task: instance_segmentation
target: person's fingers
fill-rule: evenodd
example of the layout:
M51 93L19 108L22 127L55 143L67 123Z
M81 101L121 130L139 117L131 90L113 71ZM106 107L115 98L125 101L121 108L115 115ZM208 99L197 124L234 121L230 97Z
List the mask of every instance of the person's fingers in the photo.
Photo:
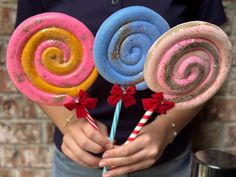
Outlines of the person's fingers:
M73 152L79 151L79 147L80 148L76 142L75 141L70 135L66 134L65 136L64 134L62 145L66 145L65 146L70 148Z
M99 167L118 167L128 165L134 164L144 160L150 157L148 156L146 151L145 150L141 150L143 151L140 151L134 154L129 156L121 157L112 158L102 159L99 164Z
M99 153L104 152L105 148L106 149L104 144L101 145L101 142L99 145L96 141L96 139L94 142L94 137L98 136L102 138L99 139L106 139L101 133L89 125L89 123L84 120L79 120L79 121L69 126L65 135L65 136L68 134L72 137L81 148L90 152L95 153ZM95 136L91 138L87 136L89 135L92 135L93 133L94 135ZM106 142L109 143L108 139ZM99 141L102 142L104 141Z
M100 158L97 157L93 155L88 152L83 150L84 149L80 149L80 151L74 152L78 158L78 156L80 156L80 160L86 164L86 165L90 167L97 168L99 167Z
M139 163L132 164L127 166L123 166L111 169L108 171L104 173L102 177L114 177L124 175L138 170L145 169L149 167L155 163L155 160L151 159L149 160L148 158L148 160L137 162Z
M87 124L85 126L81 127L84 133L88 138L96 143L101 146L107 149L108 149L112 147L112 144L110 143L108 138L104 136L101 132L95 129L91 126Z
M73 161L81 165L81 166L88 167L88 165L87 165L78 158L76 156L70 149L71 148L69 148L64 144L63 143L61 147L63 154L64 152L65 157L66 156Z
M112 168L113 169L122 168L126 166L133 167L132 165L137 164L140 162L150 161L153 163L157 160L160 154L159 148L153 143L151 137L147 134L142 134L133 141L128 144L116 147L114 149L108 150L104 152L103 159L100 161L99 166L102 167L107 166Z
M83 133L78 136L73 136L73 138L80 147L85 150L89 152L96 153L100 153L105 151L105 148L102 146L96 143L90 139Z
M105 158L124 157L129 156L134 154L141 150L146 146L146 148L149 142L149 139L145 138L138 137L138 138L131 142L131 143L119 146L115 148L105 151L102 157Z
M107 126L97 121L97 125L99 129L99 131L104 137L108 138L108 133Z
M64 142L67 146L72 147L70 148L74 150L72 151L78 151L79 146L83 149L90 152L95 153L99 153L104 151L104 148L98 145L92 141L87 138L83 133L82 134L81 132L79 137L73 137L69 135L64 135L63 140L63 144Z
M74 138L69 137L64 140L63 138L63 142L62 147L66 149L67 151L64 152L63 148L63 153L67 154L68 152L68 148L73 154L72 159L73 160L79 163L84 166L91 167L95 167L97 168L100 161L100 158L97 157L91 154L84 150L79 146L76 143L73 139Z

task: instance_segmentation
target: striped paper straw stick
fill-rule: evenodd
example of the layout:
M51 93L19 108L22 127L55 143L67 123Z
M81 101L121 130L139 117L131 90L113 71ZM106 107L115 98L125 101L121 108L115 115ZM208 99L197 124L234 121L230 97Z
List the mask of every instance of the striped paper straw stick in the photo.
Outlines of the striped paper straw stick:
M115 136L116 130L118 124L120 112L122 103L122 100L118 100L120 101L117 103L114 115L111 129L109 139L111 143L114 143Z
M121 110L122 100L119 100L119 102L117 102L114 115L113 118L112 126L111 129L109 139L109 141L113 144L114 142L116 130L118 123L120 112ZM103 173L105 173L108 169L109 168L105 167L103 169Z
M98 126L96 125L96 121L92 118L90 114L87 114L86 117L85 117L92 127L96 129L97 130L99 130Z
M154 110L155 109L151 109L147 111L146 111L142 118L141 118L139 122L136 126L132 133L131 134L128 138L126 142L124 143L126 144L130 143L132 141L137 137L140 132L151 116L153 114Z

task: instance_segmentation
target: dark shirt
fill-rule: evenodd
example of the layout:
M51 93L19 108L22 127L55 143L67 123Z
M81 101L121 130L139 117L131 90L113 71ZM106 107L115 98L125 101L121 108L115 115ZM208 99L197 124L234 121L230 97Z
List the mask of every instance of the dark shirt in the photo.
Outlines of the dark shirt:
M115 5L112 4L112 0L18 0L18 8L16 25L18 25L27 18L36 14L46 12L61 12L74 17L83 22L93 33L95 35L102 22L113 13L120 9L128 6L137 5L148 7L160 14L164 18L165 18L171 27L187 21L200 20L207 21L221 26L226 20L221 0L125 0L121 0ZM112 123L114 108L108 105L106 101L112 85L99 76L96 81L88 91L91 96L99 99L99 103L97 107L90 112L93 117L104 124L105 124L109 129ZM116 139L117 144L122 144L127 138L143 114L144 112L141 103L141 98L150 97L151 92L146 90L147 91L138 91L137 97L138 104L127 109L122 108L119 123L117 128ZM189 142L189 127L187 127L181 131L173 143L167 147L164 153L158 163L163 163L181 154ZM62 136L63 136L56 127L54 138L54 141L57 147L61 150Z

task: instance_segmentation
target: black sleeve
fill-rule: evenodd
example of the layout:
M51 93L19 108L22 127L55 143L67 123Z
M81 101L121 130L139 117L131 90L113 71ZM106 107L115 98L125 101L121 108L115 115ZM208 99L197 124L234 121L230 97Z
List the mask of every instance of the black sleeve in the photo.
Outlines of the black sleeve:
M216 24L217 25L223 25L226 20L226 18L224 10L222 3L222 0L193 0L195 1L191 1L191 5L188 11L187 17L189 21L196 20L200 20L205 21Z
M41 1L42 0L18 0L17 7L17 15L16 22L15 26L17 26L26 19L34 15L45 12L43 5Z

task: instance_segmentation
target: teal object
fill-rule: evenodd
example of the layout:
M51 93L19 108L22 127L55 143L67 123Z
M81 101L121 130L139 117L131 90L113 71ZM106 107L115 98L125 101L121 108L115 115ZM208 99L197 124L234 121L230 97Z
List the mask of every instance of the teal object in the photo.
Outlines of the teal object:
M119 117L121 109L122 104L122 100L118 100L120 101L116 104L115 113L114 113L112 125L109 137L109 141L113 144L114 142L116 131L119 119ZM103 173L105 173L108 169L109 168L105 167L103 169Z
M120 101L116 104L115 112L114 115L111 129L109 139L111 143L114 143L115 136L116 130L118 123L120 113L122 102L122 100L118 100Z

